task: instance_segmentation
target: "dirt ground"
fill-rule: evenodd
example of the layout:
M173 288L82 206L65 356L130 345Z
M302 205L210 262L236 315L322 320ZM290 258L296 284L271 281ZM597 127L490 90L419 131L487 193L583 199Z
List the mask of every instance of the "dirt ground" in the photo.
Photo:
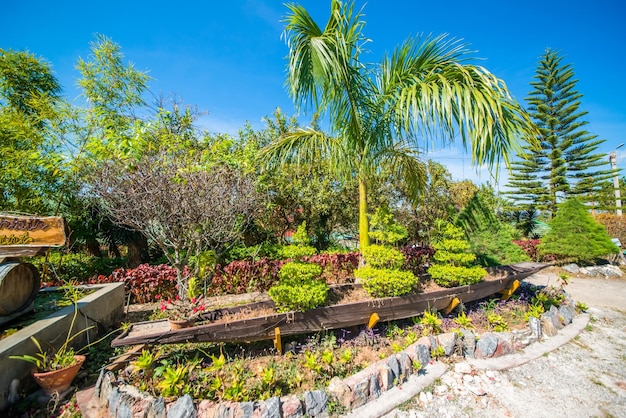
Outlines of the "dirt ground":
M384 418L446 417L626 417L626 276L619 279L609 279L586 277L572 277L566 289L574 299L589 306L590 321L580 334L562 346L520 366L498 371L474 369L472 373L462 373L453 365L431 386L423 389L416 397L387 414ZM558 285L558 276L553 269L533 275L527 281L539 285Z

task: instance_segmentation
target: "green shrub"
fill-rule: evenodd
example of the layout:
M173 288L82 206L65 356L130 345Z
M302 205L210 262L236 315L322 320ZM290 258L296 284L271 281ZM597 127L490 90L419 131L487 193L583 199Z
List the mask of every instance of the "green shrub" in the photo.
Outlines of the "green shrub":
M513 264L525 261L530 261L530 257L526 254L522 248L513 242L513 237L510 230L512 227L502 223L497 229L485 229L478 231L471 235L469 240L472 252L476 254L476 258L479 263L484 266L493 266Z
M322 267L319 265L311 263L295 262L290 262L283 265L279 273L279 277L281 281L309 281L321 275L322 271Z
M281 248L280 253L283 259L301 260L302 258L311 256L315 254L316 250L314 247L305 245L288 245Z
M620 252L613 243L602 225L596 221L588 212L586 207L576 199L569 199L560 205L554 218L549 222L550 230L542 239L539 249L540 253L554 255L561 261L590 262L597 258Z
M354 271L355 277L361 280L364 289L373 297L378 298L399 296L413 292L417 287L419 279L412 272L388 269L382 269L369 266L365 266Z
M392 213L387 205L385 205L378 208L370 221L370 230L369 235L372 240L384 244L392 245L406 238L408 235L407 229L395 221Z
M279 273L280 279L279 283L269 289L268 293L270 297L274 302L279 312L299 311L304 311L315 308L325 303L328 295L328 285L324 282L315 278L321 274L322 270L321 266L315 264L298 262L291 262L285 264L281 269Z
M370 245L362 250L363 256L368 266L380 269L400 269L405 261L405 257L400 251L393 248L377 245Z
M487 273L482 267L478 266L469 267L440 264L435 264L429 268L429 273L436 283L444 287L452 287L468 285L480 282Z
M471 266L475 260L475 255L469 252L470 245L464 238L463 230L460 228L448 222L438 222L439 234L433 246L436 252L433 257L434 263L428 271L435 282L441 286L448 287L452 287L471 284L479 282L487 273L484 269L478 266Z
M618 238L624 248L626 245L626 216L619 216L613 213L602 213L600 214L596 214L594 217L596 221L603 225L609 237L614 238Z

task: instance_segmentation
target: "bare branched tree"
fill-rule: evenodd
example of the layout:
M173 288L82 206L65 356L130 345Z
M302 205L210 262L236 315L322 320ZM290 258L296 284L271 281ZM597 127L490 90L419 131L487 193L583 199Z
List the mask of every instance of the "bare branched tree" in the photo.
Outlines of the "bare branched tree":
M226 166L212 166L208 168L197 159L192 159L187 155L175 155L162 153L158 155L147 155L131 164L116 162L103 163L98 169L93 183L94 191L111 215L118 223L142 232L161 249L178 272L178 290L180 298L187 299L188 278L184 273L185 267L189 265L190 257L199 255L204 250L214 250L217 262L225 250L240 238L243 227L250 221L261 206L262 196L257 192L252 178Z

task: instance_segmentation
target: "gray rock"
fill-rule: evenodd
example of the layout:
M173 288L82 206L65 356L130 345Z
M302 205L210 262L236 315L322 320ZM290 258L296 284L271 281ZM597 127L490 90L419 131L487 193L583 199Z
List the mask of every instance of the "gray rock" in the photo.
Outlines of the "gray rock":
M290 396L281 398L283 418L299 418L303 417L304 412L303 411L302 402L296 396L292 395ZM246 416L246 418L251 418L252 414Z
M622 277L623 273L619 267L611 265L604 265L600 266L591 266L585 268L587 274L593 276L602 276L606 278L611 277ZM582 268L581 271L582 273Z
M180 397L172 404L167 412L167 418L197 418L197 412L192 399L190 395L186 394Z
M579 266L576 264L573 263L560 267L564 270L570 273L574 273L575 274L579 272L580 270Z
M462 336L461 337L461 344L463 356L467 358L474 358L474 353L476 345L476 336L474 332L470 329L462 328L461 331Z
M266 400L263 405L261 409L261 418L281 418L281 403L279 397L273 397Z
M541 340L543 336L542 327L540 319L539 319L535 317L530 317L529 320L529 328L531 332L537 339L537 340Z
M400 363L399 363L397 358L395 357L397 356L392 356L388 358L387 363L390 369L393 374L393 379L397 379L399 380L401 373Z
M109 412L112 417L116 417L117 415L118 405L120 401L122 395L118 387L112 387L108 397L108 404Z
M250 418L252 417L254 412L255 404L254 402L240 402L238 405L236 417L239 418Z
M380 383L378 378L375 374L370 376L369 388L369 392L370 400L372 400L377 398L381 395L382 391Z
M413 369L411 360L409 356L406 352L404 352L404 351L400 353L399 362L400 363L401 375L402 381L404 381L413 373Z
M305 392L305 399L304 399L306 410L306 414L311 417L316 417L323 416L328 414L328 397L324 391L318 390Z
M552 323L552 324L557 330L558 332L558 329L562 328L562 326L557 316L558 310L552 306L551 309L554 308L554 310L550 310L546 312L544 312L541 316L542 324L549 319ZM544 332L548 335L549 335L545 329Z
M108 372L103 368L100 373L99 377L96 383L94 392L95 396L99 398L99 405L107 405L111 392L113 389L113 384L115 381L115 377L112 372Z
M368 376L367 378L362 380L355 384L353 388L352 387L353 399L352 408L356 408L360 406L364 405L368 402L369 398L370 377Z
M486 333L477 341L476 346L475 354L476 358L485 358L492 357L496 350L498 346L498 340L497 336L493 333Z
M422 344L418 344L416 347L416 353L417 361L419 361L423 370L430 362L431 358L430 350L427 346Z
M571 309L570 305L561 305L559 308L559 314L566 326L572 323L574 315L574 311Z
M161 418L166 416L167 412L164 398L157 398L149 405L145 412L147 418Z
M557 335L558 330L554 324L555 317L548 312L541 315L541 321L542 331L545 335L549 337Z
M387 364L383 364L380 368L379 374L380 378L380 385L383 391L387 391L392 388L395 384L393 371L391 369Z
M349 387L343 380L338 377L333 377L329 383L328 387L328 391L333 398L341 405L348 410L353 402L353 394Z
M564 321L561 319L559 310L556 306L552 305L550 308L550 315L553 315L555 321L555 325L557 329L562 329L564 325Z
M453 332L447 332L449 333L444 333L437 336L437 341L439 346L443 347L446 356L450 356L454 351L457 339L457 334Z

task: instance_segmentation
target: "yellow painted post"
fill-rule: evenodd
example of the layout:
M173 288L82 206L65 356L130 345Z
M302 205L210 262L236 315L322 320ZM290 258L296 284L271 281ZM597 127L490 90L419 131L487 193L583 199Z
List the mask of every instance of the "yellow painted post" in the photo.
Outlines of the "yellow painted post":
M280 329L281 328L277 327L275 329L275 337L273 341L276 349L279 354L282 355L282 345L280 333Z
M515 280L509 287L502 292L501 300L506 300L516 291L520 284L519 280Z
M450 313L455 308L459 305L460 301L459 299L455 297L452 300L450 303L443 311L446 315Z
M378 314L376 313L372 313L369 319L367 327L369 329L373 328L373 327L379 320L380 319Z

